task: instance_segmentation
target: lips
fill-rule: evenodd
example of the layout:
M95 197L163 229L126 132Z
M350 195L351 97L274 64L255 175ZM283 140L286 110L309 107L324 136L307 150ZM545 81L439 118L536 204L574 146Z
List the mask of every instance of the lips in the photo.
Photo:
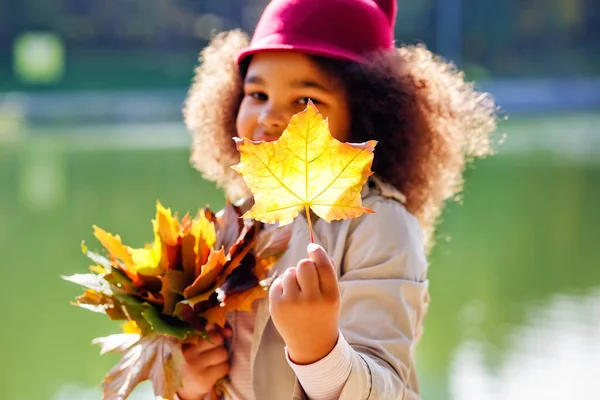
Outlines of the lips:
M272 135L261 133L260 133L253 135L252 141L259 141L270 142L274 141L278 139L280 135Z

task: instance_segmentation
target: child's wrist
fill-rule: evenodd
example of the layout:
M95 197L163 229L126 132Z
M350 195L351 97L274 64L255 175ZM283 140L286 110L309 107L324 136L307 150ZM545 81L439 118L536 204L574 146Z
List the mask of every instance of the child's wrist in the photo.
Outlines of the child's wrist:
M335 347L339 339L339 333L337 330L335 334L330 335L319 342L311 341L306 345L299 344L297 345L291 344L286 344L289 359L295 364L300 365L306 365L315 363L326 357Z

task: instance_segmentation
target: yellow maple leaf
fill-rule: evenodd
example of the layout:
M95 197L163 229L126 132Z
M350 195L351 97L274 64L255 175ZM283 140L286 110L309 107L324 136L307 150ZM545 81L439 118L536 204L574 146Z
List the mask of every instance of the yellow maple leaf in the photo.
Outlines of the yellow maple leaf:
M236 140L240 154L240 163L232 167L241 175L254 196L255 204L244 216L266 223L278 222L281 226L291 223L301 210L305 210L308 216L309 209L328 222L334 220L358 217L364 213L372 211L362 206L360 191L370 175L374 148L377 142L371 141L359 144L342 143L331 136L328 127L328 121L324 119L311 101L306 109L292 117L288 126L278 140L271 142L254 142L246 138Z

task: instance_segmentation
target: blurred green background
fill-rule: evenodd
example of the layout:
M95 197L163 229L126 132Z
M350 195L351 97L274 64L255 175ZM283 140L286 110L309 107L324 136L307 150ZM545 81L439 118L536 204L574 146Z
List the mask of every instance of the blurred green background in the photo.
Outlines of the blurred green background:
M224 195L189 166L189 138L181 122L180 109L200 50L214 32L239 27L250 32L267 1L83 0L5 0L0 3L0 235L2 262L0 301L7 316L0 332L0 399L82 400L100 399L99 382L117 358L99 355L91 339L118 331L118 325L107 322L103 316L68 305L81 289L59 279L59 275L83 272L89 264L79 249L82 239L93 249L100 249L92 234L92 223L121 234L126 242L136 246L152 239L150 223L157 199L182 214L208 204L217 209L224 203ZM467 76L497 97L504 120L495 135L496 156L478 161L467 173L467 183L460 204L451 203L445 211L430 265L432 301L417 359L424 400L599 398L600 344L600 210L600 4L591 0L516 0L488 3L471 0L401 1L396 34L399 43L423 42L467 71ZM134 393L136 399L152 398L146 384Z

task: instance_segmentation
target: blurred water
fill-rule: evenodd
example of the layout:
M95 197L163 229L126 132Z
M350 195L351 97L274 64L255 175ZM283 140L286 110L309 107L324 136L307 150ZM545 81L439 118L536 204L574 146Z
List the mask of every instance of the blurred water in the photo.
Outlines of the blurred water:
M479 162L468 172L463 204L450 206L445 212L430 270L432 303L418 351L418 366L425 400L600 398L595 379L600 371L600 277L598 244L600 220L600 152L597 146L597 116L573 116L553 123L544 118L528 118L507 123L508 140L496 156ZM69 127L27 131L0 137L0 236L2 263L1 301L5 322L0 333L0 398L10 400L33 399L47 400L98 399L98 383L118 358L99 355L91 339L118 331L118 326L93 313L70 306L68 302L81 291L75 286L59 279L59 275L85 271L89 263L78 248L82 239L93 249L100 249L92 234L92 223L121 234L125 242L137 247L152 239L150 222L157 199L181 213L209 204L218 209L224 202L223 195L189 166L188 140L179 124L141 126L134 132L127 126ZM147 385L137 390L133 400L150 397ZM567 146L568 138L577 138L577 146Z

